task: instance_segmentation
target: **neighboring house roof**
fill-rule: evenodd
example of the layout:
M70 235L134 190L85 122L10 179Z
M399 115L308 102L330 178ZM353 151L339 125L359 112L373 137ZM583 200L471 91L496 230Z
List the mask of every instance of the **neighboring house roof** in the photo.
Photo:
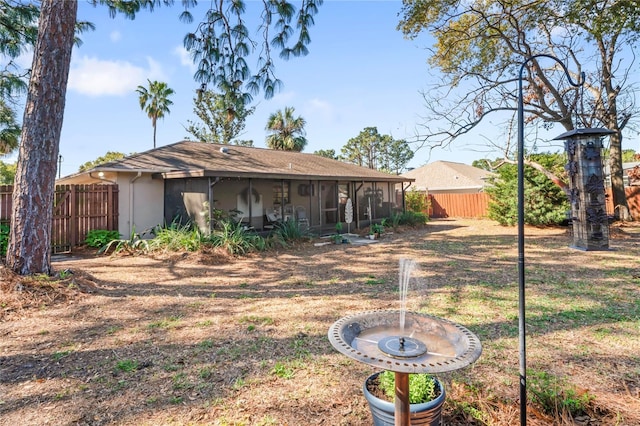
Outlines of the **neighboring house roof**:
M460 163L444 161L436 161L402 174L405 177L415 179L415 181L408 190L431 191L474 189L481 189L485 187L487 178L492 175L492 173L482 169Z
M225 145L188 141L181 141L100 165L83 173L108 172L142 172L158 174L166 179L192 177L231 177L277 179L321 180L326 179L407 182L413 179L386 173L312 154L232 145ZM66 178L83 174L79 173Z
M640 166L640 162L625 162L621 164L623 165L622 166L625 176L627 171L632 169L636 166ZM603 168L604 175L608 177L610 174L610 166L608 162L608 161L604 163Z

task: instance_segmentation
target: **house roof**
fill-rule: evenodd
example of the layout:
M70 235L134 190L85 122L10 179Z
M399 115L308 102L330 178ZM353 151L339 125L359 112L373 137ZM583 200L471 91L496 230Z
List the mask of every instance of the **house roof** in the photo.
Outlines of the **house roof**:
M232 145L225 145L188 141L182 141L126 157L122 159L102 164L83 173L108 172L144 172L156 174L166 179L193 177L240 177L245 178L258 177L268 179L283 179L320 180L325 179L406 182L413 180L407 177L390 174L312 154Z
M477 189L485 188L485 181L492 173L482 169L461 163L442 161L436 161L402 174L405 177L415 179L415 181L409 188L423 191L428 190Z

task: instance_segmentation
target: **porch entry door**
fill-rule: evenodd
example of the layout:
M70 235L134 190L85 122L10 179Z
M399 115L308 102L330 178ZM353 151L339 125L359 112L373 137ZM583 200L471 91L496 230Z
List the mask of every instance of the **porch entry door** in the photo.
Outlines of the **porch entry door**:
M337 182L325 181L320 181L320 204L321 217L326 225L330 225L338 223L338 199Z
M328 225L332 225L340 222L344 222L346 201L349 197L349 183L324 181L320 183L321 193L321 215L324 219L324 223Z

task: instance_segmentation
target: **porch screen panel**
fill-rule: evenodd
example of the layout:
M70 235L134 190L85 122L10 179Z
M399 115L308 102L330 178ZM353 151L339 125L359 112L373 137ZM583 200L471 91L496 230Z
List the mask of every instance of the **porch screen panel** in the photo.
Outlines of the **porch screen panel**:
M376 202L374 195L374 187L372 182L365 182L362 186L358 192L358 202L360 207L359 214L359 219L367 221L371 220L375 218Z

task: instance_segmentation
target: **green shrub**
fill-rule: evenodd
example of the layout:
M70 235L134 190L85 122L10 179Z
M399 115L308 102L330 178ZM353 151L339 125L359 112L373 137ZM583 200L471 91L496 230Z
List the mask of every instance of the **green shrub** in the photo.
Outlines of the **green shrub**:
M5 256L7 251L9 236L10 229L8 225L2 224L0 226L0 255Z
M538 226L559 224L566 220L566 212L571 209L566 194L546 176L531 166L525 165L524 170L524 220L526 224ZM517 166L513 164L503 164L497 171L497 175L489 179L491 186L487 187L486 191L491 197L488 210L488 216L502 225L512 226L518 223L518 179ZM535 154L530 158L553 172L558 176L565 177L564 164L564 158L559 154Z
M409 374L409 401L411 404L427 402L435 399L438 395L436 383L435 379L430 374ZM395 373L390 371L385 370L378 375L378 386L392 402L395 396Z
M190 224L180 225L179 223L173 222L170 226L158 227L154 230L155 237L149 243L149 249L154 250L179 251L185 250L192 252L201 249L203 238L197 226Z
M129 239L114 239L99 249L98 253L108 253L112 248L114 253L118 253L124 251L133 254L137 252L147 252L149 249L149 241L141 238L140 234L136 234L134 226Z
M120 236L119 232L114 230L101 230L97 229L88 231L87 235L84 242L88 247L96 248L100 248L104 246L110 242L119 238Z
M305 239L309 239L311 236L310 231L306 227L302 227L297 221L293 220L294 221L288 221L277 223L274 234L278 235L281 241L285 242L302 240Z
M375 234L380 234L384 232L384 228L383 224L374 223L370 225L370 233Z
M405 199L407 210L414 212L420 213L424 213L428 215L428 211L430 204L428 196L423 192L413 189L405 193Z
M214 230L209 239L212 246L223 249L232 255L239 255L246 254L253 251L257 251L266 246L264 239L260 236L248 230L240 223L236 223L230 220L223 220L218 223L218 228Z
M420 226L426 224L429 220L428 216L426 213L410 211L409 210L404 212L396 214L392 219L392 223L396 226L401 225L416 226Z

